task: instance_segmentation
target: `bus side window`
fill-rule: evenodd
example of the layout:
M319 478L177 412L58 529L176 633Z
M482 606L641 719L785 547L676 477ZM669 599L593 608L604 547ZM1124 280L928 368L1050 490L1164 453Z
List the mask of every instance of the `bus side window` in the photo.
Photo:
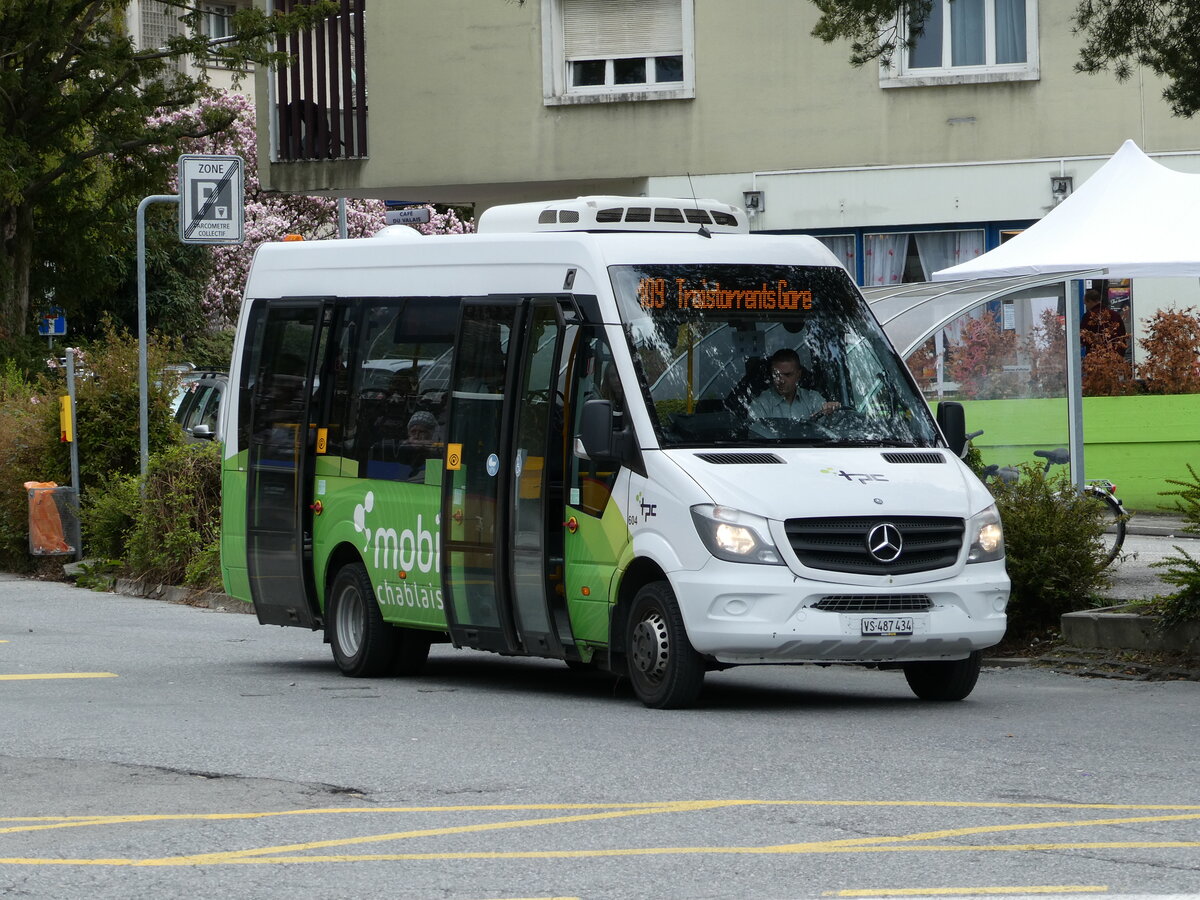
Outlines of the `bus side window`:
M615 420L619 423L623 412L623 395L609 346L603 332L597 328L595 334L582 334L575 360L575 370L571 395L572 421L577 430L584 402L594 399L605 399L612 402ZM568 500L570 505L589 515L601 517L610 496L617 474L616 465L609 463L599 464L594 461L581 458L572 451L569 455L571 468Z
M361 327L353 348L353 382L347 426L349 434L346 455L357 460L359 477L404 481L423 482L427 460L441 457L454 320L459 302L456 298L411 298L368 301L361 312Z

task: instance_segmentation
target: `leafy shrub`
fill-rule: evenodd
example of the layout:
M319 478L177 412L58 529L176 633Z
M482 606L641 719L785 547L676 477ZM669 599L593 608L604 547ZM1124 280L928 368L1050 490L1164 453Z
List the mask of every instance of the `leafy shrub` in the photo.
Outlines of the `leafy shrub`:
M29 381L14 360L8 358L0 369L0 569L11 572L28 572L34 568L34 559L29 555L28 498L23 484L27 481L51 481L69 485L69 458L64 445L59 442L58 404L55 394L44 379Z
M1200 393L1200 317L1193 306L1182 310L1159 310L1150 321L1146 335L1139 342L1146 354L1146 361L1138 367L1138 375L1149 393L1167 394Z
M215 549L219 543L221 458L219 445L213 442L176 445L152 456L143 494L137 507L137 514L128 534L126 565L131 574L155 582L170 584L191 584L205 589L220 584L219 561Z
M128 541L141 505L138 476L112 473L102 488L94 489L83 495L81 507L83 538L84 547L89 557L112 560L120 560L124 558Z
M1116 335L1114 327L1099 335L1093 335L1081 364L1082 393L1086 396L1126 396L1138 393L1138 386L1133 377L1133 368L1124 356L1124 342Z
M76 365L76 439L79 445L79 463L82 492L87 493L106 483L116 473L132 474L140 471L139 383L138 344L137 338L107 323L104 339L90 346ZM170 401L175 385L155 376L164 369L174 348L165 341L156 339L148 342L148 371L150 375L148 398L148 440L151 453L178 442L179 434L171 412Z
M1012 595L1008 611L1010 636L1021 636L1059 625L1060 615L1078 608L1081 602L1112 583L1104 564L1103 535L1106 525L1101 502L1076 492L1067 473L1044 474L1042 466L1029 462L1019 467L1022 475L1015 483L998 482L990 485L1004 525L1008 573L1012 583Z
M958 383L963 396L969 399L991 399L1023 396L1027 376L1014 370L1005 370L1005 366L1017 363L1017 339L1015 331L1004 330L993 315L985 314L965 319L959 341L953 348L946 367L950 379Z

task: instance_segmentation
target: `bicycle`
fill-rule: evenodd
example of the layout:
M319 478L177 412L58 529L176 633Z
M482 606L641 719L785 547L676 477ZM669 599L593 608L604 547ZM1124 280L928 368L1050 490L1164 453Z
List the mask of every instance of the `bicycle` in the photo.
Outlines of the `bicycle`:
M1080 492L1101 502L1106 525L1102 538L1104 549L1103 567L1110 565L1120 554L1126 535L1126 524L1130 516L1124 509L1122 501L1116 495L1116 485L1107 479L1091 479L1086 482ZM984 466L982 478L985 484L992 478L1008 483L1015 483L1020 478L1020 470L1011 466L993 465ZM1035 450L1033 455L1046 460L1043 472L1048 472L1053 465L1068 465L1070 461L1069 451L1065 447L1052 450ZM978 431L967 435L967 449L973 439L984 432Z

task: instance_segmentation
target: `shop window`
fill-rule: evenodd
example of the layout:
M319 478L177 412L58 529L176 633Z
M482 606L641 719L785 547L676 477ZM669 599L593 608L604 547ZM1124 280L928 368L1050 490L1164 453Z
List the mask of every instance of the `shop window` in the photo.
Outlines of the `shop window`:
M835 255L853 279L857 279L856 266L855 235L816 235L815 237Z
M973 259L984 252L984 231L979 229L864 234L864 286L875 287L932 280L932 273Z

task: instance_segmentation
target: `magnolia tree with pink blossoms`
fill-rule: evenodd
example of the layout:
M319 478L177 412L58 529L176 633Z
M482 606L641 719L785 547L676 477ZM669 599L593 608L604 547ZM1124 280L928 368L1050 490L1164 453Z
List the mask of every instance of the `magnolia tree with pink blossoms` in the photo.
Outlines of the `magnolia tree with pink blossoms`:
M338 202L333 198L267 192L260 187L258 173L254 108L249 99L237 93L225 93L201 102L199 109L169 114L164 120L202 117L218 109L234 113L233 123L224 131L202 139L187 140L179 149L179 154L236 155L245 160L245 242L241 245L217 245L212 247L213 272L201 299L202 308L214 325L235 322L240 307L242 293L254 252L261 243L280 240L286 235L299 233L306 241L338 237ZM385 204L377 200L347 200L346 205L346 233L350 238L371 236L385 225ZM474 231L473 221L461 219L454 209L440 211L430 205L430 222L417 228L424 234L464 233Z

